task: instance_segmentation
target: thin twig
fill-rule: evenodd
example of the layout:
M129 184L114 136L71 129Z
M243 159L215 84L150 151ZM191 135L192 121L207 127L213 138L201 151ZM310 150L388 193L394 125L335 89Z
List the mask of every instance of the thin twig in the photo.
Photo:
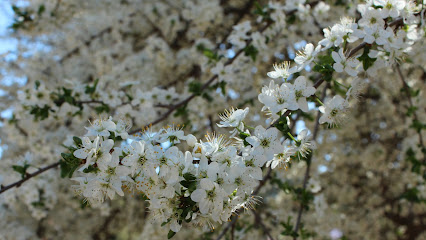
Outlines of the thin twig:
M42 168L35 172L30 174L27 174L25 175L26 177L16 182L9 185L3 186L1 186L0 190L0 194L10 189L15 187L19 187L21 184L38 175L50 169L56 168L61 163L57 162Z
M296 222L294 230L295 233L299 232L298 231L300 226L302 213L304 208L303 203L301 203L299 208ZM309 181L310 169L311 163L307 162L307 166L303 182L303 190L305 190L307 185L308 179ZM317 113L315 125L313 133L313 141L314 139L315 141L319 131L319 124L320 112ZM327 83L323 90L321 97L321 101L323 101L326 95L326 91L328 88L330 84L328 83ZM295 235L293 239L295 240L298 238Z
M274 240L274 239L271 235L269 230L265 225L263 222L263 221L258 211L256 211L253 209L250 210L253 212L255 219L255 223L260 225L260 226L265 234L268 236L269 240Z
M197 94L193 94L188 97L175 105L171 106L170 109L159 118L152 122L146 125L144 128L152 126L157 124L161 122L166 119L172 113L179 108L184 106L187 104L198 95ZM208 88L218 77L217 73L211 77L207 82L200 87L200 92L202 92ZM244 49L240 49L235 55L234 57L225 62L224 66L226 66L232 64L244 51ZM258 32L262 32L266 30L272 23L273 22L269 22ZM138 128L128 133L131 134L135 134L141 131L142 131L143 128ZM252 39L247 40L247 45L251 44Z
M403 84L404 91L406 95L410 108L414 110L413 112L413 116L415 121L419 121L419 120L418 116L415 110L415 107L412 100L410 92L410 88L405 79L403 75L399 66L400 65L396 65L396 68L400 79ZM423 139L421 134L421 130L419 131L417 131L419 138L419 142L422 147L422 150L425 146L424 145ZM422 160L425 162L426 162L426 158Z

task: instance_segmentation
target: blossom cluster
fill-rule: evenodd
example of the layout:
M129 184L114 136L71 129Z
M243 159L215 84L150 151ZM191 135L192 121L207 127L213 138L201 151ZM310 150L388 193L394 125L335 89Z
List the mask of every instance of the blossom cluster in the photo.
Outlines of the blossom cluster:
M409 46L421 38L417 29L418 20L414 15L418 8L411 2L396 0L371 0L364 4L357 5L362 17L357 23L351 18L342 18L341 22L323 30L324 38L318 42L316 48L312 43L308 43L295 59L296 66L292 67L289 61L274 65L274 70L266 74L271 78L280 78L286 81L290 81L292 75L298 74L305 69L311 69L310 64L314 63L313 70L324 74L319 78L330 82L333 71L340 73L345 73L354 78L350 87L346 87L346 98L337 95L323 103L319 101L321 105L319 109L323 114L320 119L320 123L327 123L332 126L341 123L349 106L349 97L357 97L368 78L361 80L358 76L364 73L370 77L374 78L378 69L383 68L400 61L412 50ZM280 85L271 80L269 86L264 86L258 97L259 101L264 104L263 110L271 113L275 119L288 110L292 111L300 109L305 112L309 111L307 98L315 95L315 90L303 75L295 79L293 84L289 82L285 82ZM362 41L366 46L363 54L357 54L355 50L345 52L348 44L357 42ZM406 25L405 29L399 28L400 22ZM319 54L326 51L326 55Z
M252 133L244 129L243 121L249 109L232 109L222 116L221 127L231 127L244 134L244 139L238 138L234 140L223 135L207 135L204 143L191 134L185 135L183 129L174 126L163 128L156 132L146 130L139 136L131 137L127 134L125 122L121 120L114 122L112 118L95 120L89 128L87 134L81 138L74 137L74 145L68 147L71 153L63 153L64 162L78 159L73 168L79 168L80 176L72 178L80 184L73 186L74 191L90 203L95 205L103 202L107 197L113 200L116 195L124 196L124 190L139 194L143 194L150 203L149 208L153 220L167 224L172 232L179 232L183 221L191 222L212 227L214 222L220 223L227 220L240 208L253 208L260 198L252 194L262 177L262 168L265 164L271 168L284 167L290 162L292 157L306 157L314 146L306 129L302 131L293 143L281 143L278 130L273 127L267 129L258 125Z
M402 215L409 211L414 224L421 209L416 201L425 199L424 179L416 173L424 169L422 138L424 134L424 78L425 46L424 4L419 1L384 0L352 1L271 1L264 5L251 1L188 0L182 1L110 1L104 5L102 1L64 0L36 0L23 4L13 0L6 0L14 5L18 49L3 55L1 95L0 214L5 220L0 223L0 228L13 230L0 232L0 239L76 238L83 239L99 238L95 230L105 220L101 235L112 238L121 234L138 235L142 239L163 239L167 233L160 225L166 225L172 233L180 229L178 239L194 238L194 234L211 234L198 228L180 228L184 222L207 226L228 220L227 216L240 213L237 209L250 208L262 197L267 207L254 211L256 223L265 223L264 230L247 227L253 219L249 216L241 216L234 228L224 227L220 235L231 228L235 238L261 239L270 230L272 236L297 234L309 238L310 229L318 234L315 238L375 238L387 230L386 238L406 237L410 225L402 225L385 218L398 219L388 210L399 209ZM166 127L158 130L146 129L139 137L131 134L140 130L129 127L173 123L185 123L185 134L182 127ZM296 214L295 202L305 208L299 230L287 218ZM81 134L88 119L101 113L114 118L93 120L84 137L71 137ZM314 156L309 153L315 146L304 126L313 130L321 147ZM274 172L256 188L266 167L287 169ZM317 120L330 126L341 125L338 129L319 128L311 110L319 110ZM200 137L205 131L226 132L230 128L230 136L208 134L206 142ZM69 180L61 177L73 177L78 184L71 188L85 199L73 197ZM249 117L249 110L263 108L267 116L257 112ZM372 228L369 221L356 221L366 216L377 221ZM399 90L403 73L407 73L404 89ZM225 106L238 106L218 115ZM310 174L300 174L307 164ZM33 173L43 171L44 167L51 169L33 177ZM378 193L379 182L387 192ZM117 195L124 196L121 200L109 201ZM405 93L413 98L408 106ZM297 133L293 138L286 127ZM360 99L367 104L352 104ZM272 65L273 60L286 62ZM145 221L147 216L156 222ZM128 121L116 120L124 116ZM30 152L23 158L15 157ZM388 231L390 226L398 232Z

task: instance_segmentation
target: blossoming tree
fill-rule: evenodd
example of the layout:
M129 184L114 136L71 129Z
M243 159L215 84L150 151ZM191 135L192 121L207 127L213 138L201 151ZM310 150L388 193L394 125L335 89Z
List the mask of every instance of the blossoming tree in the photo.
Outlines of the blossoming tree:
M426 149L424 144L425 114L425 5L420 1L389 0L349 1L257 1L247 0L133 1L84 1L80 0L16 1L9 0L14 17L10 32L20 48L2 55L2 107L0 178L1 239L264 239L421 239L425 237L426 209Z

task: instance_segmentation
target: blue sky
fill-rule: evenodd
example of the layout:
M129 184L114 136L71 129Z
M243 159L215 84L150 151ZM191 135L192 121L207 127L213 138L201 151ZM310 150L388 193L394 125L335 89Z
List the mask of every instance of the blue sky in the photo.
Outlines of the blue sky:
M11 50L16 50L16 40L12 39L13 38L8 37L10 31L11 30L7 28L12 24L13 20L13 12L10 5L7 1L0 1L0 54L4 53Z

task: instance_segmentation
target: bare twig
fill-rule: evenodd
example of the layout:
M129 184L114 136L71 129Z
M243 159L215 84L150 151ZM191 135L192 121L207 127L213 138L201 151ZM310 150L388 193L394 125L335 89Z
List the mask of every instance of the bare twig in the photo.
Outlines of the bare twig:
M262 229L264 233L269 239L270 240L274 240L274 239L270 233L269 229L267 228L263 222L263 221L258 211L256 211L253 209L250 210L253 212L255 219L255 223L259 225Z
M176 110L181 107L185 106L187 104L198 95L194 94L193 94L188 97L180 102L170 107L171 108L160 117L154 121L146 125L144 128L152 126L157 124L161 122L166 119L171 114ZM202 92L208 88L218 77L217 73L211 77L207 82L200 87L200 91ZM244 49L243 48L236 53L234 57L225 62L224 66L232 64L244 51ZM273 22L269 22L262 28L261 28L259 32L262 32L266 30L272 23ZM143 128L138 128L128 133L131 134L135 134L141 131L142 131ZM247 41L247 45L251 44L252 39L251 39Z
M61 163L57 162L56 162L38 170L39 171L37 171L33 173L24 175L26 176L26 177L16 182L9 185L3 186L1 186L0 190L0 194L10 189L15 187L19 187L21 184L38 175L50 169L56 168Z
M400 79L403 85L404 91L406 95L409 105L411 109L414 109L415 107L411 98L410 89L410 88L406 81L405 80L404 75L403 75L399 66L400 65L396 65L396 68ZM419 138L419 142L423 149L425 147L424 145L423 138L421 132L422 131L417 131ZM418 115L417 114L415 110L413 112L413 116L415 121L419 121ZM423 159L424 162L426 162L426 159Z
M294 230L295 233L299 232L298 231L300 226L302 213L304 208L303 203L301 203L299 208L296 222ZM307 166L303 182L303 189L305 190L307 185L308 179L309 181L310 169L311 163L307 162ZM319 128L319 124L320 112L318 112L316 119L315 125L313 133L313 140L316 140L316 138L318 134ZM321 101L324 100L324 99L326 95L326 90L328 89L329 85L329 83L327 83L323 90L321 97ZM296 236L292 239L297 239L297 236Z

